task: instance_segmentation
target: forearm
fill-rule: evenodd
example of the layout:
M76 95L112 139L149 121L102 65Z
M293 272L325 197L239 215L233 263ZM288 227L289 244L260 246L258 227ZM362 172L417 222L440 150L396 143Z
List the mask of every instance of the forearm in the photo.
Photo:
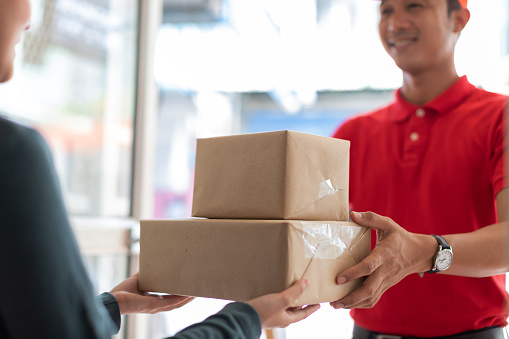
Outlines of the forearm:
M441 274L444 274L471 277L486 277L501 274L506 274L509 270L509 250L508 246L509 234L509 222L504 222L484 227L474 232L459 234L445 235L444 237L451 246L453 250L454 258L450 267Z
M438 250L438 242L430 235L408 232L391 219L371 212L351 212L351 219L360 225L374 228L377 232L377 245L363 261L339 274L336 279L338 284L344 284L361 277L368 277L362 286L344 298L332 303L334 308L369 308L374 306L385 291L393 286L410 274L426 272L432 268L433 259ZM468 277L487 277L507 273L509 265L507 240L509 224L505 223L488 226L473 232L464 234L442 235L452 248L454 256L451 266L440 274L444 274ZM503 215L498 214L499 220L506 220Z
M498 192L496 196L497 214L499 223L487 226L469 233L444 235L444 239L452 246L454 257L451 266L441 274L443 274L471 277L487 277L500 274L506 274L509 270L509 249L508 245L509 235L509 215L507 207L509 204L509 189L505 188Z

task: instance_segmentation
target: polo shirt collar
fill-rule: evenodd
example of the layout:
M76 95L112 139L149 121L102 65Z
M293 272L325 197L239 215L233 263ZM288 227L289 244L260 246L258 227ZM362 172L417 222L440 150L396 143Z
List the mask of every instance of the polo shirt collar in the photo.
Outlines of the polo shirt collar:
M453 110L457 106L470 94L475 90L475 86L469 83L467 76L461 76L454 84L433 100L422 106L415 105L405 100L401 94L401 89L397 90L395 96L395 101L390 110L391 119L396 122L404 121L420 107L425 109L427 111L432 111L442 115L446 114Z

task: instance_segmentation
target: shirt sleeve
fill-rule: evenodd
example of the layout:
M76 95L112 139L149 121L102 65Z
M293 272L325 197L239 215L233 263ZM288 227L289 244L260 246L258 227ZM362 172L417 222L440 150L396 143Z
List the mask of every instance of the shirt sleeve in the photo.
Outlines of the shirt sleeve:
M95 299L92 286L82 260L77 243L69 223L49 149L40 134L32 129L12 123L0 118L0 227L2 234L0 238L0 271L2 275L2 289L0 296L0 334L5 333L7 337L18 338L110 338L115 331L115 326L108 316L105 309Z
M507 114L509 114L509 109L507 105L507 99L505 97L499 110L499 119L497 120L492 133L491 132L492 140L492 149L490 161L490 174L494 197L503 189L507 187L506 156L507 144L506 132L508 124Z
M256 310L246 303L235 302L227 305L219 312L209 317L202 322L192 325L181 331L171 338L180 339L222 339L226 338L237 339L252 339L259 338L261 334L261 321Z
M332 133L331 137L334 138L346 140L350 140L350 138L349 131L353 128L351 127L353 119L355 118L350 118L342 122L337 126L336 130Z

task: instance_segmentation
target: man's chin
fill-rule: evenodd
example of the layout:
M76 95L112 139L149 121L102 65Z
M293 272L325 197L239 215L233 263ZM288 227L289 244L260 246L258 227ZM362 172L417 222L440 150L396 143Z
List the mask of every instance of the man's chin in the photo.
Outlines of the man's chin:
M414 60L397 60L393 59L397 67L403 71L404 73L415 74L420 73L423 67L422 63L417 62Z
M13 71L11 67L10 69L4 70L0 69L0 83L4 83L10 81L13 75Z

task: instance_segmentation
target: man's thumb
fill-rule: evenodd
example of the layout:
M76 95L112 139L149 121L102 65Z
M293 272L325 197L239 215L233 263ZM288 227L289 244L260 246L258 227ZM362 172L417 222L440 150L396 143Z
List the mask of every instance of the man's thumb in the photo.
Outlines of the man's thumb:
M352 220L356 223L362 226L370 227L374 229L381 230L385 230L389 228L391 224L391 219L381 216L373 212L367 211L369 212L358 212L352 211L350 214Z

